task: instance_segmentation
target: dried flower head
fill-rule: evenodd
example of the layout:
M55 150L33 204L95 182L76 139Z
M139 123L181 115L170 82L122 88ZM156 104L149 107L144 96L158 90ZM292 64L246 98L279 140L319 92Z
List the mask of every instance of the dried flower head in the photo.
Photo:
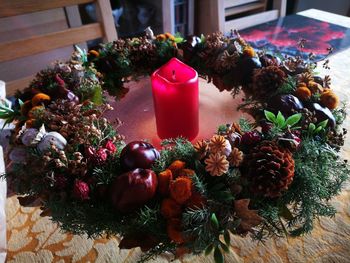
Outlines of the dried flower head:
M227 158L231 166L239 167L243 160L243 152L238 149L239 148L234 147L232 150L231 154Z
M229 142L224 136L220 135L214 135L211 139L209 145L209 146L210 153L218 153L223 154L227 157L230 153L232 149L231 150L231 146Z
M170 183L170 187L169 189L171 198L175 200L176 202L180 204L184 204L191 196L192 192L192 182L190 178L186 177L178 177L178 178Z
M209 149L208 143L204 140L199 140L201 141L197 141L194 145L194 148L196 151L199 157L199 159L203 159L207 154Z
M227 161L226 156L223 155L219 153L211 154L210 154L208 158L205 160L206 168L205 166L206 171L210 173L213 176L220 176L228 171L229 166L229 162Z
M218 67L220 68L229 69L233 67L237 63L239 56L237 53L238 52L235 52L231 54L226 50L225 50L218 61L220 66Z
M312 76L309 72L305 72L305 73L300 74L298 78L298 82L301 83L306 83L306 84L310 82L311 81L313 81L313 77Z

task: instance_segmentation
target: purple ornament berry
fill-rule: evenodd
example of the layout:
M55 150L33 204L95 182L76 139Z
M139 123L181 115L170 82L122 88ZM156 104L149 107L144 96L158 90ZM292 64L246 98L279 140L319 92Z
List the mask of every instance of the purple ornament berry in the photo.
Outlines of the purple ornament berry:
M259 143L262 139L262 138L261 134L257 131L249 131L251 132L247 132L242 135L241 144L246 145L253 145Z

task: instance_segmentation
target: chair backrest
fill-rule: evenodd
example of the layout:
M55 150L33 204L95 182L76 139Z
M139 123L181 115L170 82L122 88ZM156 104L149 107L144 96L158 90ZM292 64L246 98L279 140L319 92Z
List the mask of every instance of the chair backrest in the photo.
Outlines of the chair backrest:
M224 33L230 32L231 29L241 29L273 20L279 17L285 16L286 12L286 0L273 0L273 10L267 11L266 12L267 0L201 0L201 4L199 7L199 31L206 34L217 31L226 32Z
M47 10L95 2L96 8L97 22L50 33L33 36L28 38L0 43L0 63L3 62L17 59L23 57L29 56L72 45L95 39L101 38L105 41L109 42L117 39L117 35L112 13L111 6L109 0L51 0L47 1L29 0L2 0L0 10L0 18L14 16ZM16 90L25 88L33 78L33 76L29 76L24 78L7 82L6 85L7 95L12 95Z

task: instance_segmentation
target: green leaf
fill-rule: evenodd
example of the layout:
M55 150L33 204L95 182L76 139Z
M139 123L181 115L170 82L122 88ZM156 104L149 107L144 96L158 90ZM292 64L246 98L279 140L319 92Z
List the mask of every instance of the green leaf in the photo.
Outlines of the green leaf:
M299 114L295 114L287 118L286 123L285 121L287 127L288 124L289 126L293 126L299 122L302 116L302 114L298 113Z
M211 224L212 224L214 228L219 229L219 222L214 212L211 216Z
M324 129L324 128L320 126L316 128L314 132L314 134L316 134L320 132L320 131Z
M212 252L214 248L213 244L211 244L207 246L205 250L205 256L207 256Z
M227 246L230 246L230 240L231 240L229 231L227 230L225 230L224 235L224 239Z
M91 101L97 105L101 105L103 102L102 90L101 86L96 86L92 97L91 100Z
M175 43L181 43L185 40L184 39L183 37L175 37Z
M276 118L275 114L269 111L265 110L264 109L264 113L267 120L273 123L275 123L276 119Z
M215 263L224 263L224 258L222 254L222 253L218 247L216 247L214 253L214 259Z
M310 122L308 129L308 131L311 135L313 133L316 128L315 124L311 123Z
M228 246L222 242L220 240L220 245L224 252L229 253L230 251Z
M325 129L326 128L328 123L328 119L327 119L323 121L318 124L318 127L321 127Z
M276 118L276 123L279 128L283 127L285 123L285 119L281 112L279 111Z

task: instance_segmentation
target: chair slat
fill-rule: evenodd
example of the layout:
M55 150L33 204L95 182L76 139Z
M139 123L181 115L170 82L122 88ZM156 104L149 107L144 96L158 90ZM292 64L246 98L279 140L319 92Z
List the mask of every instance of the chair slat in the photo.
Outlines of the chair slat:
M0 17L6 17L19 15L29 13L46 10L62 7L73 5L83 4L87 3L94 2L94 0L47 0L43 1L35 0L0 0Z
M15 41L0 43L0 62L12 60L18 58L36 54L59 48L98 38L103 37L103 31L101 25L98 23L94 23L75 28L72 28L61 31L56 32Z

